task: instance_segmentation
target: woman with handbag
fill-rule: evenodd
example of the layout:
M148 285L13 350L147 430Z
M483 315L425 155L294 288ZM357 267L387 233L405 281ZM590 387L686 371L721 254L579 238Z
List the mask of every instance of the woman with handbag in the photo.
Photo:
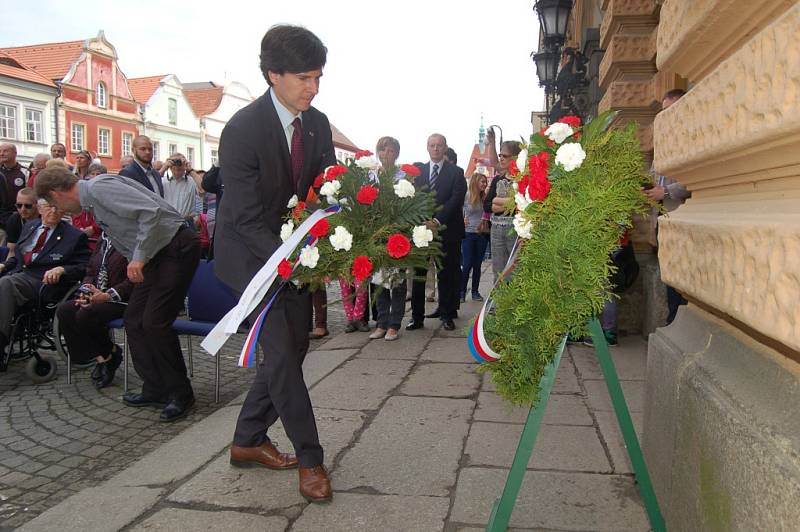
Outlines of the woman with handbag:
M483 218L484 210L484 202L488 183L488 179L483 173L475 172L469 179L468 188L463 207L463 212L465 223L465 236L462 242L462 268L461 301L465 301L468 282L472 271L472 298L475 302L484 300L479 292L479 286L482 262L488 242L489 222Z

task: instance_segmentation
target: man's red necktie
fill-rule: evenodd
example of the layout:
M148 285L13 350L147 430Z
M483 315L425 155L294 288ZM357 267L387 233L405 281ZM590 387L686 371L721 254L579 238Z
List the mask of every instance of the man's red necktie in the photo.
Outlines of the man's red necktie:
M24 264L27 265L31 262L34 254L38 254L43 248L47 238L50 227L45 226L44 229L38 238L34 247L23 255Z
M296 191L300 178L304 159L304 146L302 132L302 123L299 117L296 117L292 123L293 127L293 132L291 140L291 159L294 186Z

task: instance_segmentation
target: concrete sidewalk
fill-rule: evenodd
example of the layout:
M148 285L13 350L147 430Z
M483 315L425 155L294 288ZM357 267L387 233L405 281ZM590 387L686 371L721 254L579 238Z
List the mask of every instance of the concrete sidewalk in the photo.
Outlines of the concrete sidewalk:
M397 342L370 341L365 333L340 334L309 355L304 367L335 492L331 505L308 505L297 490L297 472L232 468L228 463L228 449L242 397L194 425L103 484L85 489L25 524L20 530L125 530L460 531L483 530L495 498L500 495L528 411L511 408L496 395L487 376L481 377L467 351L463 329L449 333L438 328L438 320L426 320L426 329L403 333ZM510 525L519 530L649 530L649 526L634 480L601 373L591 348L570 345L564 356L545 419ZM635 424L640 428L647 343L633 336L612 351ZM458 327L465 327L479 306L471 302L462 305ZM279 427L269 434L281 450L292 451L288 440Z

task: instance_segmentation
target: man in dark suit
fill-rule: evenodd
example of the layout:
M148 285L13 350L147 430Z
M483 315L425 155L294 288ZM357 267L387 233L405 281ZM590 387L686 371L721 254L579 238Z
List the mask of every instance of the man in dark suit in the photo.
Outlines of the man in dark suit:
M147 188L152 192L157 193L164 198L164 192L161 173L152 167L153 147L151 140L147 136L141 135L135 138L133 142L134 160L132 163L120 170L119 175L133 179Z
M438 229L442 240L442 264L438 274L439 305L436 311L425 316L425 277L428 271L419 269L415 270L415 279L412 284L412 319L406 327L407 331L423 328L423 317L440 318L445 330L455 330L454 322L459 302L461 271L461 242L465 234L464 222L462 210L466 192L466 182L462 170L445 159L447 144L444 136L438 133L429 136L427 147L430 158L430 163L416 163L422 173L414 181L417 188L435 191L437 210L430 225L434 229Z
M285 25L271 27L261 42L261 70L270 87L265 94L233 116L221 134L220 159L225 178L225 198L218 210L215 241L216 274L240 294L282 242L279 237L283 214L292 195L304 198L315 177L335 161L330 125L326 116L310 105L318 91L327 52L321 41L306 28ZM306 289L289 285L281 291L266 317L259 340L265 355L238 418L231 451L231 465L248 467L258 465L276 469L299 468L300 493L311 502L329 501L332 495L330 483L325 467L311 403L301 367L309 345L308 335L311 319L311 296ZM297 456L278 452L265 433L280 418Z
M43 285L55 287L56 291L50 294L54 298L61 296L71 283L76 282L82 278L91 253L88 244L88 237L81 231L61 220L65 213L43 200L39 200L39 211L42 217L32 220L24 225L17 245L15 255L0 265L0 271L3 275L0 279L0 353L7 347L12 321L18 308L37 298Z

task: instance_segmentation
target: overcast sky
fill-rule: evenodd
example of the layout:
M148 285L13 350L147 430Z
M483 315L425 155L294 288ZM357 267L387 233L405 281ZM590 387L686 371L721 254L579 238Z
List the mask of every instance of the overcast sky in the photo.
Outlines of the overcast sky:
M383 135L395 136L401 143L400 162L427 161L426 138L431 132L442 132L458 154L461 167L476 141L482 112L486 125L499 124L506 140L531 134L530 111L542 109L543 97L529 53L536 48L538 28L532 0L459 1L453 0L410 0L396 2L358 0L243 1L238 0L181 2L142 0L125 3L132 7L120 10L123 3L100 1L10 1L5 13L10 16L0 35L0 47L93 38L101 28L117 50L121 68L128 78L173 73L183 82L237 80L245 83L256 97L267 87L258 69L259 42L271 24L294 23L306 26L320 37L330 51L319 94L313 103L359 147L374 150L376 140Z

